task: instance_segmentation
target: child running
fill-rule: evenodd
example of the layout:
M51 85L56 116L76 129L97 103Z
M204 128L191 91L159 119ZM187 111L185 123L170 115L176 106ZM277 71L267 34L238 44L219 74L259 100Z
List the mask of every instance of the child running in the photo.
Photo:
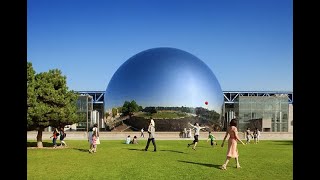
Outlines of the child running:
M97 143L97 137L95 133L93 133L92 136L92 148L88 151L91 153L95 153L96 151L97 145L96 141Z
M187 123L192 127L193 127L195 131L194 136L194 141L190 144L189 143L187 147L190 147L190 145L194 145L193 146L192 148L194 151L199 140L198 139L200 132L200 130L205 128L207 127L200 127L198 123L195 123L193 126L191 123Z
M213 141L216 139L215 137L211 132L210 130L208 137L207 142L210 140L212 148L213 146L214 148L214 144L217 145L217 142Z

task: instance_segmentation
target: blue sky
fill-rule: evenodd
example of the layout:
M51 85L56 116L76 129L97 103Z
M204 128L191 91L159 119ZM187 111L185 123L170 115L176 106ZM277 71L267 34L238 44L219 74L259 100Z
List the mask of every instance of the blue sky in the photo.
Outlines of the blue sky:
M223 91L293 91L293 0L197 0L97 0L93 1L77 0L28 0L27 5L27 60L32 62L34 69L38 73L57 68L67 77L67 84L70 89L78 91L87 90L95 90L104 91L116 70L128 59L139 52L156 47L173 47L189 52L205 62L215 75L219 81Z

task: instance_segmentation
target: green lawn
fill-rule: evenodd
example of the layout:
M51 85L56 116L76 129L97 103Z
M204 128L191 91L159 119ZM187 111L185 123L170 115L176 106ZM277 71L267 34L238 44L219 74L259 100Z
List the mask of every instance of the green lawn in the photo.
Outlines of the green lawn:
M166 118L170 119L179 118L187 117L190 116L186 113L178 111L158 111L157 113L153 113L152 115L149 113L136 113L135 116L139 117L150 118L151 115L154 119L161 119Z
M220 170L219 167L224 163L227 146L221 147L221 141L217 141L219 146L212 148L209 143L203 140L199 142L196 151L186 147L193 140L156 140L158 152L153 152L153 147L151 142L148 152L142 151L146 144L146 139L139 139L139 144L123 144L124 141L114 140L101 140L97 153L93 154L88 153L88 142L83 140L66 140L68 148L56 148L32 149L28 148L27 153L27 179L32 180L37 179L41 180L46 179L75 179L79 180L86 179L90 180L99 179L176 179L230 179L247 180L255 179L268 180L293 179L293 141L262 141L258 144L238 145L240 163L242 168L239 169L235 168L235 160L231 159L226 170ZM27 146L35 146L35 141L29 141ZM44 141L45 146L51 145L51 141Z

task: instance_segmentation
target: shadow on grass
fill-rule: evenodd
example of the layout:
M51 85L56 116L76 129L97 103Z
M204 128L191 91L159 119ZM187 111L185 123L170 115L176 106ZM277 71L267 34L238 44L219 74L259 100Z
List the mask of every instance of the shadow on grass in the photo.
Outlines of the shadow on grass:
M143 151L144 151L146 150L139 148L141 149L135 149L129 148L128 150ZM126 149L126 148L125 147L125 149Z
M211 167L215 168L220 169L220 167L221 165L210 164L206 163L193 162L189 161L179 160L177 161L180 162L192 164L200 165L204 166Z
M271 142L278 144L276 145L293 145L293 141L291 140L276 140L274 141Z
M208 148L212 149L218 146L221 147L218 145L211 146L210 144L208 145L198 145L195 147L200 148ZM194 145L189 146L191 147Z
M88 153L88 149L83 149L77 148L73 148L71 149L77 150L81 152L85 152Z
M37 147L37 142L27 142L27 147ZM48 142L43 142L42 141L43 147L53 147L53 144Z
M161 150L159 151L164 151L178 153L183 153L185 152L173 150Z
M128 150L142 151L145 151L145 149L140 149L142 148L138 149L133 149L129 148ZM150 149L146 151L150 151L154 152L153 149Z
M164 151L178 153L183 153L185 152L173 150L157 150L160 151ZM145 151L145 149L135 149L129 148L128 150L142 151ZM153 147L151 150L147 150L149 151L153 151Z

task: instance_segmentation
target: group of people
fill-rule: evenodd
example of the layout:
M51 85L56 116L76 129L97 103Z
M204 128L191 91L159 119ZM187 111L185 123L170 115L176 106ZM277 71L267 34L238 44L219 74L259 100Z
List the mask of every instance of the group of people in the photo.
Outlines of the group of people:
M193 145L192 149L195 150L196 150L196 146L199 140L200 130L202 129L209 128L205 126L204 127L200 127L199 123L196 123L193 125L191 123L187 123L192 127L193 127L194 131L195 131L194 134L194 139L192 143L187 145L187 147L191 147L189 146ZM216 141L215 142L216 138L210 130L209 133L207 141L207 143L210 139L210 143L213 148L216 145L218 145Z
M88 133L89 151L91 153L96 153L97 151L97 145L100 144L98 128L98 126L99 125L95 124L91 127L90 128ZM64 140L66 136L66 134L63 127L61 127L59 131L58 128L54 128L52 136L49 137L52 138L53 146L55 149L57 146L57 140L59 136L60 142L60 146L62 146L66 147L67 145L65 141Z
M131 137L132 136L128 135L125 141L125 144L138 144L138 141L137 136L134 136L132 140L131 141Z
M232 119L228 127L225 135L222 142L221 147L223 147L227 137L229 136L228 143L228 147L226 155L226 159L224 163L220 168L220 169L225 170L227 169L227 166L231 158L235 158L236 162L236 168L240 168L238 148L237 147L237 141L244 145L246 144L238 137L237 123L236 119ZM197 123L196 122L193 126L190 122L189 125L194 128L194 140L191 144L187 144L189 148L192 144L193 146L192 148L194 151L199 140L199 138L200 130L205 128L207 127L202 127ZM210 131L209 134L207 141L211 139L211 146L217 145L217 144L214 140L216 139Z
M99 133L98 129L98 125L96 124L94 124L92 128L91 126L88 133L89 151L88 149L89 153L96 153L97 151L97 145L100 144Z
M181 133L181 138L191 138L192 134L191 131L192 133L192 129L190 128L188 129L186 128L185 127Z
M260 132L257 127L253 134L250 133L250 128L247 128L246 133L247 142L245 143L238 137L237 123L236 119L232 119L230 122L225 135L222 142L221 147L223 147L227 137L229 136L228 143L228 147L226 155L226 159L224 163L220 168L223 170L226 170L230 159L235 157L236 164L236 168L240 168L238 148L237 147L237 141L244 145L250 142L250 136L253 136L255 139L255 143L259 143ZM89 151L91 153L97 153L97 144L100 144L99 138L99 134L97 124L94 124L92 128L90 128L88 135L88 140L90 144ZM149 136L144 150L147 152L151 141L152 142L154 151L155 153L157 150L155 139L155 123L151 116L147 132L148 132ZM188 123L194 130L194 139L192 143L186 146L189 147L193 145L192 149L195 150L199 139L200 130L208 127L201 127L198 122L194 124ZM56 128L53 132L52 139L53 137L53 144L56 148L56 140L58 136L60 136L61 146L63 145L66 146L66 143L63 141L65 136L64 135L65 133L62 127L59 132ZM132 142L129 134L126 140L125 144L138 144L137 137L138 136L134 136ZM214 135L210 131L207 141L211 140L210 141L211 146L217 145ZM140 135L144 137L143 132L143 128Z
M60 140L60 144L61 148L62 146L66 147L67 145L65 141L64 140L66 136L66 132L65 134L64 129L62 126L59 131L58 128L54 128L52 136L49 137L52 138L53 147L56 148L57 146L57 142L58 136Z
M152 142L154 149L155 153L157 150L155 140L155 123L151 116L150 119L150 121L147 132L148 132L149 135L148 138L146 146L144 149L146 151L148 150L150 143L151 142ZM135 137L131 140L131 137L132 136L128 135L125 141L125 144L138 144L138 140L137 136L133 136ZM144 128L141 129L141 133L140 137L144 137Z
M254 139L254 143L256 144L259 143L260 137L260 130L258 128L254 128L256 129L252 132L254 133L251 133L249 126L245 132L246 142L246 144L250 144L250 140L253 139Z

